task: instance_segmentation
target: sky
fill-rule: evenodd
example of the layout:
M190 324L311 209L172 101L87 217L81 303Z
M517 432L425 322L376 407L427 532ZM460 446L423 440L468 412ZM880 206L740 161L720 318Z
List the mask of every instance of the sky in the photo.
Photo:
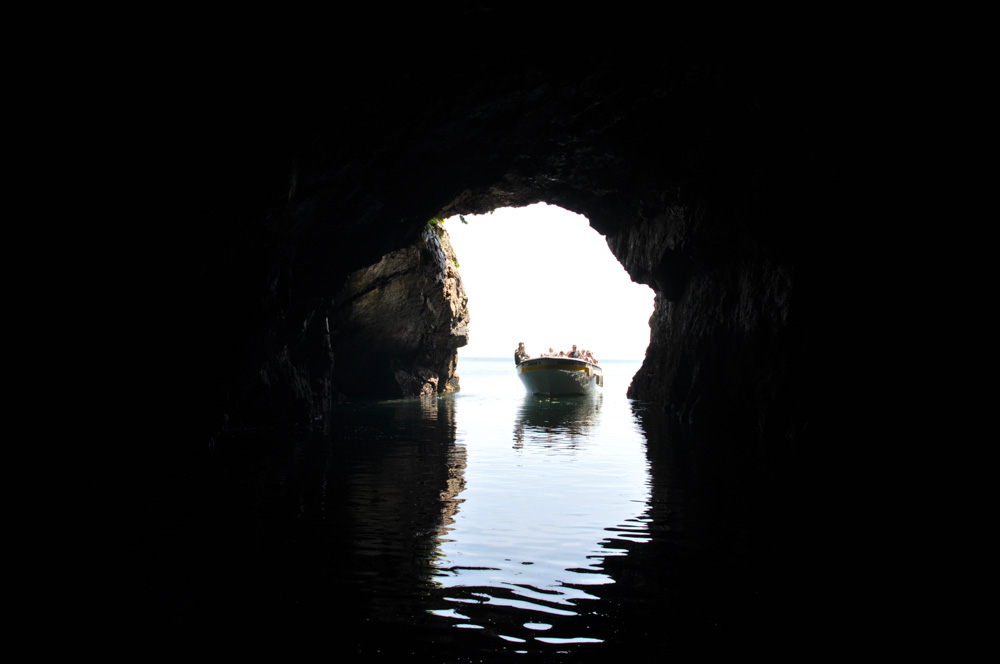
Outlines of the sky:
M466 225L456 216L445 221L459 264L459 269L469 301L470 343L458 351L460 357L511 357L518 343L524 341L528 355L535 357L551 348L569 351L573 344L592 351L598 359L642 359L650 339L648 321L653 309L654 292L647 286L634 283L611 252L604 237L591 228L586 218L558 207L541 203L521 208L503 208L486 215L465 215Z

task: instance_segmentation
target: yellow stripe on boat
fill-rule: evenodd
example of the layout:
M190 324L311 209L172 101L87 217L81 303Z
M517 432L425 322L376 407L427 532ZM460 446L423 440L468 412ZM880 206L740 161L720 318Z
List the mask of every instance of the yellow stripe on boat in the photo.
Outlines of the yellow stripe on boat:
M545 369L550 370L554 369L562 371L585 371L589 368L586 366L557 366L549 364L540 365L524 367L520 367L521 373Z
M550 358L544 357L526 360L517 367L517 375L529 393L556 396L582 395L593 393L595 387L603 386L602 369L579 358Z

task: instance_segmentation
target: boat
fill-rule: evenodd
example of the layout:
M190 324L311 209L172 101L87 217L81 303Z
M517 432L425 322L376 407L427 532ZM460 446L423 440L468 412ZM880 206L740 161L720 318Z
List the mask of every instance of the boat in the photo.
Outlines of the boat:
M603 387L603 371L599 366L582 359L563 357L540 357L526 360L516 366L516 372L528 393L550 396L580 395L594 393L598 387Z

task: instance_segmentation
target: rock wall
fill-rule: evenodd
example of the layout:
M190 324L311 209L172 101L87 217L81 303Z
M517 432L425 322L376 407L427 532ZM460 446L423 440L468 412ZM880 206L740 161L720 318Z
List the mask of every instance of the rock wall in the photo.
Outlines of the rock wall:
M430 296L427 286L402 278L409 268L383 258L398 254L412 265L441 266L440 254L427 239L428 220L544 201L586 216L636 282L648 284L657 292L650 347L629 394L655 403L686 432L754 461L803 449L808 422L831 392L817 367L827 364L830 281L840 256L832 231L855 213L850 195L856 118L834 51L812 59L803 51L685 50L674 43L626 52L568 53L524 39L524 45L458 57L448 48L413 49L387 69L348 67L353 51L318 52L308 68L261 69L222 88L205 83L195 111L166 127L177 136L173 150L195 156L158 179L179 202L167 223L185 269L170 272L169 297L180 315L163 324L189 411L206 438L220 428L320 420L330 400L366 396L390 397L453 389L453 354L464 335L455 295ZM521 16L477 9L447 20L466 26L450 34L521 27Z
M849 575L839 549L870 550L855 522L865 512L843 467L864 465L873 442L856 401L859 390L888 395L877 372L889 336L869 313L892 301L896 291L869 288L877 271L854 257L882 233L912 234L899 211L867 205L862 174L880 167L864 143L899 121L879 116L873 88L889 88L904 59L873 71L881 81L859 90L854 42L842 33L824 44L803 21L797 45L746 28L743 42L681 45L685 27L654 16L586 17L596 28L593 39L570 48L554 39L539 10L479 3L458 13L419 5L410 18L383 10L345 29L332 22L314 42L295 31L296 48L285 51L273 44L270 26L242 48L223 48L209 27L203 49L186 39L167 49L170 77L146 70L122 91L141 81L154 86L144 104L121 105L128 114L155 107L157 116L140 118L132 141L153 167L108 170L109 206L118 206L118 170L138 175L143 186L126 238L138 227L151 236L136 244L150 282L120 298L129 315L116 336L137 338L133 363L154 357L154 370L134 371L122 388L142 398L133 409L158 439L140 442L161 481L147 481L160 515L185 529L218 503L226 502L211 446L218 430L322 422L333 399L395 396L453 390L454 352L464 338L461 288L428 231L427 220L543 201L586 216L634 280L656 292L649 350L629 393L644 402L649 454L690 449L695 474L730 492L752 475L767 517L792 525L771 538L760 528L763 549L785 551L773 564L802 560L803 589L817 605L832 606L824 592ZM828 623L853 629L850 607ZM621 33L630 46L617 49L606 38ZM135 307L148 313L148 327L135 325ZM553 8L561 21L572 10ZM849 607L868 601L858 593Z
M634 217L608 238L609 246L635 280L647 282L656 292L654 311L650 319L651 339L643 365L629 386L629 396L662 404L680 426L679 430L699 440L725 441L750 453L770 434L767 430L777 412L787 433L804 425L802 410L791 416L788 387L796 378L787 369L796 360L795 329L790 326L796 294L795 259L767 252L754 243L751 229L727 228L716 220L699 218L707 213L708 207L675 206L650 219Z
M461 281L454 252L443 225L428 226L414 245L385 255L377 264L352 273L334 300L332 326L335 378L338 392L348 398L425 396L458 391L457 348L468 344L469 322L468 299Z
M333 401L362 398L400 398L458 391L457 349L468 343L468 301L445 228L426 224L410 245L388 253L375 263L342 276L340 290L327 296L300 298L292 294L296 265L280 252L272 258L260 303L265 316L242 331L251 338L243 360L248 363L231 377L222 420L226 426L238 428L322 422ZM333 256L329 270L338 271Z

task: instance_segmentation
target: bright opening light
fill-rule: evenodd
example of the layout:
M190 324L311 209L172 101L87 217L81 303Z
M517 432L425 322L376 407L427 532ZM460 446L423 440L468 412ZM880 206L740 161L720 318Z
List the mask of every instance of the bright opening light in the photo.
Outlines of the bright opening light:
M584 216L542 203L522 208L502 208L489 215L466 215L467 225L454 216L445 223L459 262L459 269L468 295L471 319L469 345L458 350L460 357L511 357L519 341L524 341L528 354L534 357L549 349L570 351L572 345L591 350L598 359L642 359L649 342L649 318L653 309L654 292L647 286L633 283L607 245L605 238L592 229Z

